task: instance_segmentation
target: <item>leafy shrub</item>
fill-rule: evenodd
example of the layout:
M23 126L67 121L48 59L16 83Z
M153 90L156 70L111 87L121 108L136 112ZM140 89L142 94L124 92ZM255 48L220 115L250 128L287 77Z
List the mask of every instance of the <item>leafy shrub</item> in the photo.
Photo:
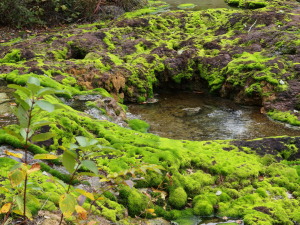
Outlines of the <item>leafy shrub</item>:
M126 11L130 11L137 8L142 7L147 3L147 0L84 0L1 0L0 5L0 25L5 25L17 27L26 27L40 25L53 25L59 23L69 23L81 20L85 20L89 21L97 18L97 15L93 12L100 11L102 6L107 5L114 5L120 7Z

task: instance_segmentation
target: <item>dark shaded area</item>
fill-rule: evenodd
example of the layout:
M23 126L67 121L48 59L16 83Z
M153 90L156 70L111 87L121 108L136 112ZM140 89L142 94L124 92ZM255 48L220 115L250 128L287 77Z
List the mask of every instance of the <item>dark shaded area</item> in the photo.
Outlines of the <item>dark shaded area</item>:
M233 141L230 143L236 146L242 151L244 151L243 148L245 147L249 148L254 151L258 154L262 156L263 156L267 154L278 156L278 160L286 159L289 160L296 160L300 158L300 137L278 137L274 138L266 138L254 140L241 140Z

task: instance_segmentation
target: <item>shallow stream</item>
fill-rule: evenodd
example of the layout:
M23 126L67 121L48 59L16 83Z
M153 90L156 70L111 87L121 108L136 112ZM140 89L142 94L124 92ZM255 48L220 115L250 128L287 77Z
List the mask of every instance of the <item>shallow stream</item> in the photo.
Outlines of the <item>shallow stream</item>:
M193 4L196 6L193 8L188 10L200 10L212 8L230 8L225 2L224 0L162 0L165 2L169 4L171 10L176 9L177 9L177 6L181 4Z
M134 115L148 122L151 126L149 132L156 134L160 136L174 139L197 140L236 139L249 139L273 136L279 136L286 135L293 136L300 135L300 130L288 127L280 123L271 120L265 115L260 113L260 107L241 106L234 103L232 101L212 96L208 94L201 94L184 92L176 93L165 92L158 95L158 102L151 104L129 104L129 111Z

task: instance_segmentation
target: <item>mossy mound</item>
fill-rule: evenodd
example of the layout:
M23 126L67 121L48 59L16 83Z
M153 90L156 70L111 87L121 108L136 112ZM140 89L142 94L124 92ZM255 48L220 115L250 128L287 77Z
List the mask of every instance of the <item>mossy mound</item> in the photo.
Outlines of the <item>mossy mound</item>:
M229 5L231 6L243 8L252 9L262 8L267 6L268 5L268 1L260 0L226 0L225 2Z
M174 209L180 209L187 205L188 198L193 198L193 214L204 216L215 215L237 218L244 218L249 221L264 221L269 224L296 220L299 207L299 174L293 164L275 162L280 156L280 152L274 152L274 156L261 157L255 153L255 145L248 144L246 149L244 143L225 141L211 141L199 142L172 140L124 128L106 121L97 121L75 111L57 110L50 114L44 113L40 115L44 119L59 121L58 125L51 125L51 129L57 134L52 145L48 146L49 151L57 149L57 143L67 146L75 141L75 136L82 135L89 137L96 137L103 147L93 158L101 169L111 173L118 173L145 165L149 165L149 170L154 169L153 165L158 165L164 168L161 175L152 172L144 174L145 178L143 194L138 190L127 186L123 188L117 201L127 207L131 216L138 215L150 216L146 210L154 207L156 215L172 220L180 217L181 213ZM169 194L167 198L159 195L152 195L153 199L149 198L152 188L163 188ZM285 215L283 216L269 216L260 210L266 208L275 215ZM298 152L299 147L297 143L292 149ZM166 204L168 205L167 209L160 208ZM263 144L264 139L255 142ZM119 219L119 215L111 218ZM296 138L290 138L290 140L299 140ZM287 152L290 147L286 146ZM137 187L142 185L138 182Z

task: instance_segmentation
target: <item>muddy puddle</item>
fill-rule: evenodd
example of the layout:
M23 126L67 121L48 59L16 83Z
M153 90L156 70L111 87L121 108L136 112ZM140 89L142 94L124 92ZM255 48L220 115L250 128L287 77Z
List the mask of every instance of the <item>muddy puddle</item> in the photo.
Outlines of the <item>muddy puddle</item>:
M260 113L260 107L244 106L238 105L229 100L224 99L206 94L201 94L184 92L178 93L165 92L156 96L159 102L150 104L129 104L129 112L135 116L148 122L151 126L149 132L156 134L163 137L175 139L190 140L195 140L238 139L251 139L272 136L281 136L283 135L296 136L300 135L300 130L288 127L280 123L271 120L265 115Z

